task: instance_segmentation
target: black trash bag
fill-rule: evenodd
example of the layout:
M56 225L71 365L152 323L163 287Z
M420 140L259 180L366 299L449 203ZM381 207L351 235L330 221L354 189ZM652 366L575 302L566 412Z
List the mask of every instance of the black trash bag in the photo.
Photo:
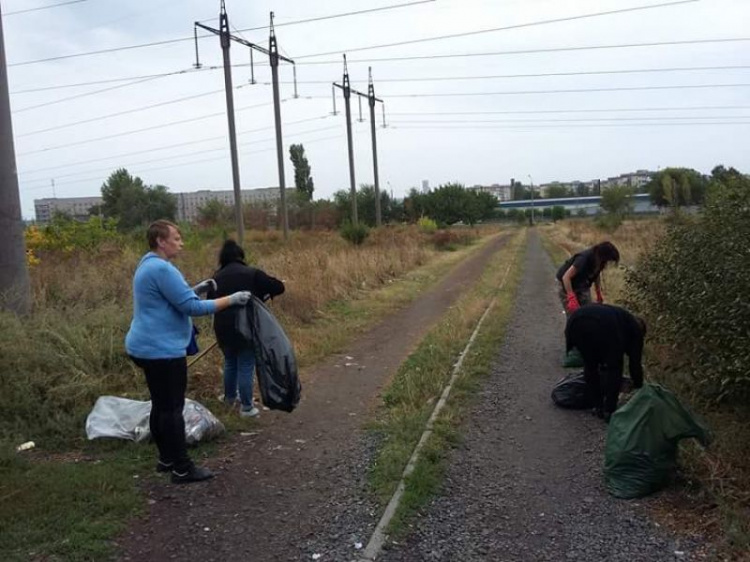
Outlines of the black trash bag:
M556 384L552 390L551 397L554 403L558 406L569 409L583 409L592 408L594 404L582 371L568 375Z
M296 359L292 345L278 321L259 299L253 296L245 308L237 314L236 328L245 340L253 344L256 357L256 371L263 404L271 410L293 411L299 402L301 394L301 386L298 375Z

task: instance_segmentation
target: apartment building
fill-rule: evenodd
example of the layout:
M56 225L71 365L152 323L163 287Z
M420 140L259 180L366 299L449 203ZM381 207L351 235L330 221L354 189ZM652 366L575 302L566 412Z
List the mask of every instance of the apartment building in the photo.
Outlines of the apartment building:
M85 220L89 217L91 208L103 202L101 197L74 197L70 198L47 198L34 200L36 223L48 223L55 213L65 213L76 219ZM173 193L177 198L177 220L183 222L191 222L197 220L198 210L210 201L215 200L227 205L234 205L234 190L200 190L195 192L187 192ZM242 201L246 204L268 204L273 205L279 198L280 192L278 187L263 188L242 190Z

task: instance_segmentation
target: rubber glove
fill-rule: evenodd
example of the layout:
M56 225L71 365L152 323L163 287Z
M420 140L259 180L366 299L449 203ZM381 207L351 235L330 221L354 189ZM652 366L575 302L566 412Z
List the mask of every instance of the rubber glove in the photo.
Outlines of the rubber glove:
M604 302L603 295L600 288L599 287L595 287L596 297L596 302L600 304Z
M210 290L217 291L217 285L214 279L210 278L197 283L192 289L196 294L201 295L206 293Z
M238 291L229 296L229 302L230 306L242 306L246 305L249 301L252 295L251 291Z
M568 292L567 295L567 306L566 306L568 313L572 313L581 307L576 296L574 292Z

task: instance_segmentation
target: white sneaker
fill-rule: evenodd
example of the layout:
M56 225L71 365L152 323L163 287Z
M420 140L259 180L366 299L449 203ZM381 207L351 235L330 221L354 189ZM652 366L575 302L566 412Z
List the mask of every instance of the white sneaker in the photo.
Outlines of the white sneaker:
M248 410L242 409L240 411L240 416L243 417L255 417L259 416L260 412L258 408L254 406L252 408Z

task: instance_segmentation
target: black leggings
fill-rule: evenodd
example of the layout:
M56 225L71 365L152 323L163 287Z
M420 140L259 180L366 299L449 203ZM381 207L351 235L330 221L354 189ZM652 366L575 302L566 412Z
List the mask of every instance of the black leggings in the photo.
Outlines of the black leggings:
M160 461L165 464L174 464L174 470L183 471L193 466L187 453L183 412L187 382L187 362L185 357L174 359L144 359L131 357L135 364L143 370L151 396L152 406L150 417L150 431L159 451Z

